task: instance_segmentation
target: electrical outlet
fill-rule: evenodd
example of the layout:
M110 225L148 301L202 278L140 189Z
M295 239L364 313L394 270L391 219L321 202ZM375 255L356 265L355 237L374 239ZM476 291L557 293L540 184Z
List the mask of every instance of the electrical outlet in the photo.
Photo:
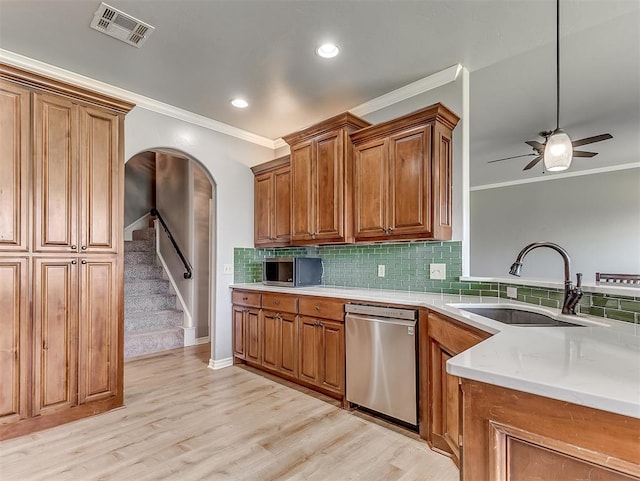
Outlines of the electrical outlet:
M512 298L517 298L517 288L515 287L509 287L509 285L506 289L506 293L507 297Z
M233 274L233 265L231 264L224 264L223 267L223 274Z
M446 264L442 263L431 263L429 269L430 275L430 279L439 280L446 280Z
M378 277L385 277L385 265L378 265Z

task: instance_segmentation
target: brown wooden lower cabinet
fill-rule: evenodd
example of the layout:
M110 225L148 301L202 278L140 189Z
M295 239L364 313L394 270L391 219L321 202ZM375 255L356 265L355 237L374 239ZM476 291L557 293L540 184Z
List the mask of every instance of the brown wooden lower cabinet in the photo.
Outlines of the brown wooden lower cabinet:
M298 374L298 320L297 315L289 313L282 313L273 311L263 310L263 349L262 367L266 368L289 377L296 378Z
M640 420L570 403L474 381L462 379L464 439L461 473L461 481L530 481L534 480L563 481L627 481L640 479Z
M461 423L461 402L460 379L447 373L446 368L447 360L487 338L490 334L464 325L437 313L430 311L428 315L426 339L426 347L423 342L420 346L427 349L422 358L422 367L428 370L428 386L427 401L423 400L420 409L428 411L420 416L422 420L427 419L426 429L421 429L421 434L428 442L433 449L450 456L457 466L460 462L460 447L462 434Z
M344 324L341 322L304 316L300 316L300 379L306 382L339 394L344 394L345 363L344 356Z

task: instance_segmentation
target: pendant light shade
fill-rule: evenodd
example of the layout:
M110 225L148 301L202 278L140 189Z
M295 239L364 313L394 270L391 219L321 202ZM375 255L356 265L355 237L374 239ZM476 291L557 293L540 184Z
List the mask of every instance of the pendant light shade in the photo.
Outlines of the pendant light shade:
M545 166L548 171L560 171L565 170L570 166L572 159L573 148L571 140L567 134L563 130L558 128L551 135L547 140L544 152L544 162Z

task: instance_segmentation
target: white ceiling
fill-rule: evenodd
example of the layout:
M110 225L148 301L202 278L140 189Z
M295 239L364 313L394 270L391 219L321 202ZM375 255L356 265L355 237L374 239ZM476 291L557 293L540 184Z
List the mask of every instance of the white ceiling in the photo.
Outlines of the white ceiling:
M88 28L99 0L0 0L0 47L273 139L280 137L458 63L471 71L471 152L473 185L504 180L519 174L523 163L485 164L492 158L529 152L524 140L533 139L538 131L554 127L554 72L555 0L366 0L354 1L230 0L107 0L109 4L157 28L140 50ZM633 131L635 159L610 159L609 164L638 161L640 101L640 0L562 0L563 108L561 123L574 139L610 131L617 141L624 129ZM330 40L341 46L342 54L331 61L315 56L316 45ZM240 94L252 104L245 111L231 107L228 100ZM597 144L602 159L606 143ZM631 132L621 136L632 142ZM615 133L613 121L622 124Z

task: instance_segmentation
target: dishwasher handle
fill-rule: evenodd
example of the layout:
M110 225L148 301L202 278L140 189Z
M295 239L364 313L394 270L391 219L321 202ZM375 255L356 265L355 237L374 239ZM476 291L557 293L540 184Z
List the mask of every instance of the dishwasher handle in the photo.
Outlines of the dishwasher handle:
M345 317L347 323L349 320L384 324L397 325L408 327L415 327L417 320L411 320L395 319L378 317L372 316L368 316L357 314L347 313Z

